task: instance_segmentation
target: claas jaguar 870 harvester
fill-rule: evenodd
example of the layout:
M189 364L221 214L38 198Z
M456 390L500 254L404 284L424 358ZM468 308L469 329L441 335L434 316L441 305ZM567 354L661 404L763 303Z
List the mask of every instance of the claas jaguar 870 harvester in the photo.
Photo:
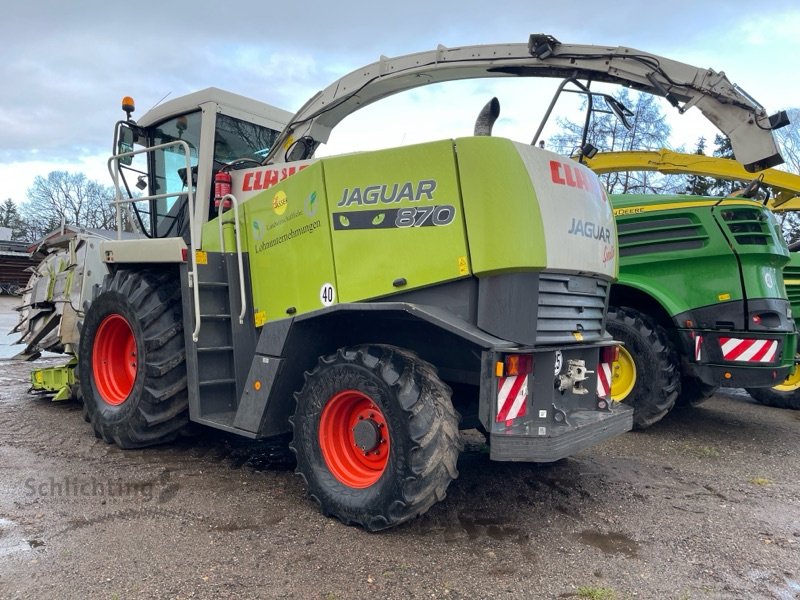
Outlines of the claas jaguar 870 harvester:
M299 471L324 513L374 531L404 522L441 500L455 476L462 427L484 430L493 460L551 462L631 429L631 408L609 402L609 374L618 347L604 330L609 287L617 272L616 232L611 207L598 178L585 166L534 145L490 136L500 106L493 98L479 114L472 136L318 159L314 153L345 116L388 95L431 83L483 77L577 77L626 85L698 107L728 135L742 161L759 166L779 160L764 112L720 74L629 49L562 44L550 36L534 34L526 44L445 48L377 62L351 73L315 95L295 115L213 88L164 103L134 122L132 100L123 102L129 116L117 124L110 168L117 188L118 239L86 238L71 249L86 258L57 289L77 294L76 314L60 320L60 336L77 355L77 375L87 416L97 435L126 449L172 441L192 422L251 438L290 436ZM28 310L32 330L48 315Z

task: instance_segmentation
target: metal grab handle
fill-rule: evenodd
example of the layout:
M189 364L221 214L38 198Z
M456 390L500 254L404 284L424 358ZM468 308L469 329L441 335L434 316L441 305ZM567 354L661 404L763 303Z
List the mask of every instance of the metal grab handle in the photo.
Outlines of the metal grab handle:
M199 287L196 281L197 266L194 230L194 193L192 188L191 153L188 143L182 139L137 150L112 155L107 164L115 187L115 197L113 203L116 209L117 239L122 240L122 216L121 209L122 205L137 202L161 199L186 194L189 214L190 245L191 255L190 263L191 267L187 275L188 284L192 291L194 311L194 328L192 334L192 340L197 343L201 325L200 316ZM187 191L152 195L135 198L123 199L120 184L120 159L144 153L149 153L172 146L180 146L184 153L187 178ZM115 148L116 146L116 131L115 133Z
M223 234L223 220L224 214L222 210L227 200L231 200L232 209L234 216L234 235L236 246L241 304L241 310L239 316L239 323L244 325L244 318L247 306L245 294L245 288L243 262L240 233L240 224L238 212L238 202L233 194L227 194L221 198L217 207L220 244L221 251L225 252L225 244Z

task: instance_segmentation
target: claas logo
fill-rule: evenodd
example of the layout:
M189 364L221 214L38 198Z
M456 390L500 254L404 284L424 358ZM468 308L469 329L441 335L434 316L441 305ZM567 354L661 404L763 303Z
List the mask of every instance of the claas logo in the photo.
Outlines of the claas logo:
M600 198L603 202L607 202L605 191L591 172L586 171L578 165L571 165L555 160L551 160L549 164L551 177L552 182L556 184L584 190Z

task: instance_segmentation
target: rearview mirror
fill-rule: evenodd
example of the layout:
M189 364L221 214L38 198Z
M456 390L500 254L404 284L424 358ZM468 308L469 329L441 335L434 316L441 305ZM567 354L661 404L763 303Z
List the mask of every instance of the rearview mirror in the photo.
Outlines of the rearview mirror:
M134 131L128 126L122 123L119 128L119 137L117 149L117 154L119 155L134 151L133 150L135 137ZM124 165L129 166L133 163L133 155L119 157L119 162Z
M631 125L627 118L634 116L633 112L618 100L609 95L604 94L603 97L605 100L607 105L626 129L631 130Z

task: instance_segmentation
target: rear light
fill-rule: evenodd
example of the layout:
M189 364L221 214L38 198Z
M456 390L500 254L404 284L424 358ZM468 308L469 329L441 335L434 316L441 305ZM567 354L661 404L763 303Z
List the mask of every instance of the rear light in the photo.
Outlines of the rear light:
M600 363L613 363L619 361L619 346L615 345L613 346L606 346L601 348L600 353Z
M504 373L506 377L533 373L533 356L529 354L510 354L505 357L504 364Z
M768 328L775 328L781 326L782 323L781 314L773 311L767 311L754 314L751 317L753 324Z
M181 255L183 263L188 261L188 248L182 248L181 251Z

